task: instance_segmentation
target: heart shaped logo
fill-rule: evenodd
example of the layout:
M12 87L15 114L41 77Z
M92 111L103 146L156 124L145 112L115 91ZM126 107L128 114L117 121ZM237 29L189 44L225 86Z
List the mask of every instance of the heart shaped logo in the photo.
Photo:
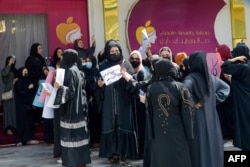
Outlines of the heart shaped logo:
M59 41L65 45L73 43L76 39L80 39L82 35L80 26L76 23L73 22L73 18L72 16L68 18L67 17L66 23L61 23L57 25L56 30L56 34Z

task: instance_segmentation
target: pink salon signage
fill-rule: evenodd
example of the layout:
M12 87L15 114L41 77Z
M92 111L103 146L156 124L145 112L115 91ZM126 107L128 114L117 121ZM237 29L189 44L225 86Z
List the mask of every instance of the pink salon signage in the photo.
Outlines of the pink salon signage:
M81 37L85 45L88 46L88 34L89 30L88 29L88 25L87 0L64 0L60 1L52 0L40 0L27 1L13 0L5 1L1 2L1 6L0 7L1 13L18 14L47 14L48 38L48 42L49 52L51 56L57 47L61 47L65 49L73 46L73 41Z
M217 45L217 42L214 31L214 25L217 15L225 4L223 0L175 0L177 1L169 0L138 0L137 2L131 10L128 17L127 28L127 34L129 46L131 50L138 49L142 44L142 30L146 29L149 40L151 44L153 53L158 53L159 49L164 46L170 47L173 53L183 52L190 53L196 50L203 50L207 52L214 52Z

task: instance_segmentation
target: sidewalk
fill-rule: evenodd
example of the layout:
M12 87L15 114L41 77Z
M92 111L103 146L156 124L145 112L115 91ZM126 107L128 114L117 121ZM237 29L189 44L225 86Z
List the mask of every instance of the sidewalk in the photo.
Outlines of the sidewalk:
M40 144L38 145L33 145L18 147L12 146L14 147L4 147L0 148L0 167L62 167L62 165L57 163L57 159L53 159L53 148L52 146L48 146L44 144ZM91 151L91 155L92 163L86 166L89 167L123 167L127 166L132 167L142 167L142 160L132 160L128 159L128 164L124 165L111 165L107 163L107 159L98 157L98 149L92 149Z
M36 145L30 145L18 147L13 146L11 147L1 147L0 150L0 167L62 167L62 165L57 163L57 159L53 159L53 148L54 147L43 144L40 144ZM98 149L91 149L91 155L92 163L87 165L87 167L138 167L142 167L142 160L132 160L128 159L128 164L124 165L111 165L107 163L107 159L98 157ZM240 151L240 149L235 147L225 147L224 150L227 151Z

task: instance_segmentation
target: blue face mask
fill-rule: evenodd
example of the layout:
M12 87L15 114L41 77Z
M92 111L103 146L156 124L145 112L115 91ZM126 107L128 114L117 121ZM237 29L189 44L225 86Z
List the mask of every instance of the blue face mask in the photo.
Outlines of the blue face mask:
M86 62L85 66L86 64L86 68L91 69L92 67L92 62Z

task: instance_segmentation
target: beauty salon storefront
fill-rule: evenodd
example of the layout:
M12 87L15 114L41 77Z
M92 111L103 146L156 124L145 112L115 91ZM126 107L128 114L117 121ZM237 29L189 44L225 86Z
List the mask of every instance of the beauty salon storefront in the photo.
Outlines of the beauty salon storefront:
M199 1L193 0L182 0L176 1L166 0L162 1L158 0L154 1L150 0L128 0L124 1L120 0L106 0L103 9L104 17L99 13L94 13L92 12L95 22L100 22L95 19L99 18L105 27L105 34L101 37L107 40L111 38L119 40L123 47L126 53L131 50L138 49L141 44L141 30L145 28L149 36L152 36L150 42L152 46L152 51L158 53L159 48L163 46L169 46L172 50L175 53L183 51L189 53L197 49L209 52L215 52L215 47L219 44L226 44L231 48L235 47L237 43L243 40L246 44L250 43L250 0L203 0ZM93 6L98 6L99 0L89 1L90 10L97 11ZM90 30L94 35L99 33L95 23L91 25L91 18L90 21Z
M70 0L53 0L31 1L14 0L10 1L0 1L0 47L1 53L0 58L3 60L10 55L15 55L17 60L17 67L22 66L29 54L29 50L32 43L38 42L42 44L44 49L43 54L44 57L51 57L55 48L59 47L66 48L72 47L73 40L82 37L86 48L91 42L91 36L95 36L97 44L96 49L96 55L104 46L105 42L109 39L115 39L119 41L123 49L124 55L128 56L130 51L139 48L141 44L142 34L142 30L146 29L152 48L152 52L157 53L162 46L169 46L172 50L174 54L181 51L189 53L197 49L209 52L214 52L216 45L224 43L233 48L237 42L243 40L246 44L250 44L250 0L181 0L177 1L167 0ZM0 67L2 69L5 63L1 60ZM0 81L0 93L2 90L2 81Z

